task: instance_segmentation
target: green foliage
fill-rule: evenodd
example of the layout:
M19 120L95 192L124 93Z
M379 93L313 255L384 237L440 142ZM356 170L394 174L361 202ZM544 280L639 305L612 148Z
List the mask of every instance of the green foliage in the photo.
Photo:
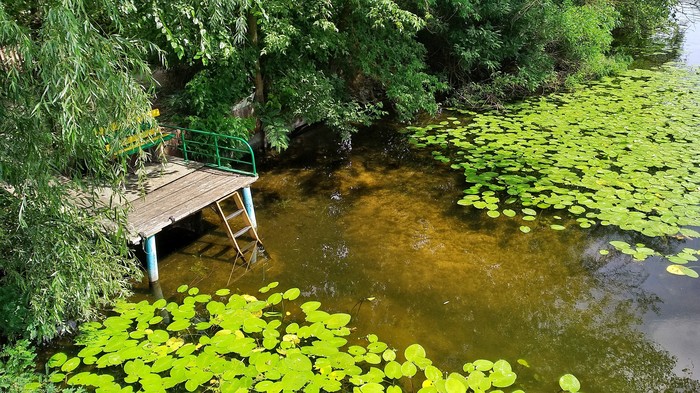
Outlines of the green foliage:
M562 27L558 42L553 43L562 54L560 61L565 63L564 67L577 67L579 61L588 62L593 60L609 51L613 40L612 31L618 21L619 15L612 5L601 2L576 6L569 1L562 5L557 24Z
M125 163L118 158L111 157L98 133L115 125L136 129L149 109L148 94L143 84L149 81L150 71L143 59L150 49L143 41L122 36L125 8L110 0L85 2L78 0L69 2L36 2L6 1L0 3L0 49L14 55L15 61L4 64L0 77L0 215L0 295L3 319L0 334L47 339L68 328L64 321L94 317L97 308L126 292L128 277L138 277L137 265L127 254L125 235L119 229L106 236L105 222L123 223L124 213L109 206L95 204L94 187L118 183L125 173ZM81 202L75 195L87 195ZM86 214L88 205L94 214Z
M28 340L21 340L12 346L8 345L4 346L0 352L0 388L3 392L14 393L22 392L26 390L32 390L41 385L41 377L32 371L36 355L30 346Z
M528 0L504 0L497 2L436 0L423 3L434 17L427 32L420 39L431 51L430 63L434 72L445 75L456 90L456 99L471 106L499 105L504 101L530 94L540 89L553 89L565 82L570 86L578 82L618 72L625 68L629 59L610 54L614 31L621 17L616 8L616 2L602 0L582 2L548 0L535 2Z
M261 289L262 299L248 295L230 294L230 290L219 290L213 297L183 285L177 291L186 295L181 302L119 302L114 309L115 314L101 323L93 322L83 325L77 343L83 347L74 358L58 352L47 363L68 385L95 388L99 391L127 391L163 392L173 389L230 392L254 390L260 392L300 391L311 392L327 391L400 392L413 381L423 381L420 392L496 392L514 385L517 377L510 364L504 360L493 362L481 359L464 365L464 374L456 373L447 374L434 366L421 345L413 343L402 352L404 360L399 359L398 351L390 347L375 335L369 335L361 341L349 340L351 315L322 311L320 302L308 301L296 308L292 302L301 293L296 287L283 292L270 292L278 283L272 283ZM287 320L287 315L303 314L304 324ZM162 318L168 313L168 323Z
M12 345L7 345L1 348L0 353L0 390L6 393L51 393L61 391L65 393L81 391L83 389L60 389L55 385L51 383L52 374L48 376L37 372L35 369L35 363L36 353L28 340L20 340Z
M595 79L624 71L629 62L627 58L618 55L614 56L609 55L613 40L613 30L619 23L620 15L612 5L602 1L576 6L569 2L565 2L561 7L557 23L560 27L561 35L551 44L549 50L556 54L559 69L566 73L566 85L570 87L587 80Z
M363 1L344 4L322 0L304 3L304 9L287 0L260 2L198 2L184 0L174 2L155 2L153 7L140 10L144 17L153 19L160 30L154 31L156 40L167 40L180 59L187 64L201 61L204 68L188 86L185 100L193 107L204 101L214 101L215 105L206 104L205 108L231 107L244 97L255 96L256 116L260 119L270 146L279 149L286 148L288 135L294 124L324 122L332 129L346 137L360 125L366 124L382 115L385 104L389 104L402 118L408 118L421 111L436 112L434 93L442 88L437 79L425 72L424 49L413 37L425 24L419 16L403 9L394 1ZM220 116L228 110L194 110L193 114L204 119ZM215 100L205 100L203 96L209 96Z
M435 95L446 91L449 85L455 89L455 99L471 105L499 105L507 99L561 86L571 87L583 81L619 72L627 66L629 59L611 52L614 29L635 32L643 26L651 32L668 13L676 0L653 3L649 1L500 0L487 2L472 0L440 0L397 2L392 0L344 2L328 0L314 0L301 6L288 0L260 1L204 2L178 0L140 5L138 11L145 22L141 24L142 33L172 49L171 53L184 64L204 66L187 90L185 100L197 106L205 95L218 98L212 108L222 105L228 109L243 97L255 96L257 115L266 130L269 144L279 149L286 147L286 138L294 124L323 122L344 136L390 109L402 120L410 119L423 110L432 113L437 110ZM194 115L204 118L227 116L227 109L203 112L200 108ZM204 90L195 89L196 85L209 87Z
M520 203L523 207L521 221L535 221L537 209L566 211L584 229L597 224L614 226L649 237L665 237L696 238L700 234L691 228L700 222L700 178L698 174L700 151L700 123L694 114L700 107L697 97L686 92L698 89L700 79L695 71L670 66L656 71L635 70L591 84L584 90L569 94L555 94L508 106L503 113L492 112L478 113L457 109L472 120L465 126L459 120L420 127L408 127L414 143L420 147L439 147L437 158L445 156L454 169L463 171L469 186L459 204L489 211L489 217L498 218L497 210L510 217L516 216L511 204ZM640 243L634 247L622 242L611 243L617 249L639 261L660 253ZM676 265L695 260L694 251L666 257ZM689 266L670 267L671 273L697 277L697 273ZM532 230L528 224L519 228L525 234ZM555 230L567 229L557 223L549 226Z
M248 139L255 127L255 119L238 117L232 113L234 104L246 100L248 86L246 78L240 78L243 66L239 64L233 65L229 64L221 67L212 67L199 71L186 85L184 90L171 99L171 104L178 113L177 121L185 127L215 132Z
M614 6L621 16L619 26L616 31L616 36L628 43L638 43L650 37L661 27L670 23L670 16L675 7L680 3L678 0L618 0L614 2Z

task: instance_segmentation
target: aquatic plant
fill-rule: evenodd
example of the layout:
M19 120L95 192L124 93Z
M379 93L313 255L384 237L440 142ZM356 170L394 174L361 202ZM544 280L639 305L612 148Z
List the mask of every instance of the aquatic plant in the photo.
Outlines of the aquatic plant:
M394 349L373 334L351 341L350 314L322 312L318 301L308 301L296 307L290 302L298 298L301 290L295 288L267 295L278 283L274 282L261 289L264 299L248 295L231 294L228 289L219 290L214 295L200 294L197 288L180 287L178 291L186 294L181 302L169 302L165 300L133 302L121 301L115 306L113 315L100 322L93 322L83 325L76 343L83 348L73 357L59 352L49 359L47 366L55 371L51 377L53 382L92 388L98 393L113 392L163 392L171 390L237 392L249 391L268 392L293 391L317 392L353 391L366 393L381 392L401 392L406 387L420 386L418 392L501 392L515 383L517 376L509 362L502 360L494 362L482 359L465 364L462 373L445 373L434 365L421 345L414 343L401 352ZM296 313L303 315L304 323L292 322ZM516 367L528 364L521 359Z
M579 381L574 375L570 374L566 374L561 377L560 376L559 385L564 392L575 393L579 391L581 386Z
M522 232L527 233L533 229L527 223L536 220L538 209L543 211L560 210L573 217L582 229L597 225L611 225L649 237L676 237L681 239L700 237L700 233L693 228L700 224L700 100L697 93L700 81L697 71L668 65L658 70L631 70L613 78L606 78L573 92L534 98L506 107L504 111L480 113L454 108L452 112L468 119L452 116L435 124L406 127L416 147L439 148L431 153L438 160L451 164L452 168L463 171L469 186L458 204L486 210L489 217L516 217L516 205L521 205ZM639 259L661 254L642 245L629 253ZM669 268L672 273L698 277L693 269L682 266ZM669 256L669 261L676 264L692 260ZM565 226L553 223L550 229L565 230ZM630 248L615 248L624 252Z

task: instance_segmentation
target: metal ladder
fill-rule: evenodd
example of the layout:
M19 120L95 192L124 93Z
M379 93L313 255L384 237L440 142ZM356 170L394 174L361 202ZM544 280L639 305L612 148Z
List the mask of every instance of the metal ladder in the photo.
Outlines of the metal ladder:
M245 252L258 245L262 244L247 212L245 209L242 199L238 191L215 202L211 206L216 212L224 224L228 236L234 246L238 256L240 256L247 265L252 261L246 260ZM233 197L237 210L227 214L224 209L223 202ZM253 240L242 248L237 239L247 233ZM234 232L233 228L238 227L232 223L238 216L242 220L235 220L238 222L243 221L243 227Z

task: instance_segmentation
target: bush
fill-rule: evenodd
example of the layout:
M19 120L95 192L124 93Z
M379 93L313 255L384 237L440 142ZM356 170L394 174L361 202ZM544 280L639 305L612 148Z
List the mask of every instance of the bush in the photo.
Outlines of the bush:
M61 391L64 393L75 392L83 392L81 388L60 389L59 387L48 381L49 377L36 371L35 366L36 353L28 340L20 340L13 344L5 345L0 352L0 391L7 393L51 393Z

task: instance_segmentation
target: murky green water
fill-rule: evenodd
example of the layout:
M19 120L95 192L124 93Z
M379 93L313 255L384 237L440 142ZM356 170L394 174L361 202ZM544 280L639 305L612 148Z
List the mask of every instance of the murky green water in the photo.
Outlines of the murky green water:
M531 367L517 370L522 387L529 392L550 392L558 390L556 382L560 374L573 371L582 381L586 392L666 391L671 386L685 386L687 392L700 390L700 332L696 328L700 322L700 280L671 276L660 261L634 262L627 257L603 258L597 251L610 240L626 236L610 229L519 232L515 220L487 218L484 213L456 205L462 194L462 176L423 152L413 151L392 126L381 125L357 135L350 145L318 142L327 138L320 129L301 136L289 151L266 165L253 189L260 234L268 255L247 272L243 266L232 267L226 248L229 243L222 229L213 227L204 236L186 244L180 236L161 236L162 241L180 249L160 260L161 284L167 298L184 282L210 292L226 286L253 294L267 282L279 281L282 287L299 287L306 298L320 300L328 310L351 313L358 337L373 332L398 349L419 341L438 365L447 370L460 370L464 362L480 358L526 359ZM206 214L208 222L217 223L215 216Z

